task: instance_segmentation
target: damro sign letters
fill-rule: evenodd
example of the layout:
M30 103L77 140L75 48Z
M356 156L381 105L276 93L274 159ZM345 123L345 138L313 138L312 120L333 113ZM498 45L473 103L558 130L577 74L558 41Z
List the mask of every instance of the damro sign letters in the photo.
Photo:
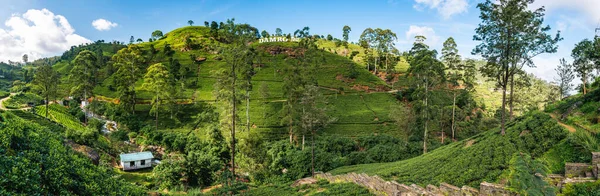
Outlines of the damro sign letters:
M276 42L299 42L301 38L293 37L290 39L289 39L285 37L270 37L268 38L263 38L259 39L259 43Z

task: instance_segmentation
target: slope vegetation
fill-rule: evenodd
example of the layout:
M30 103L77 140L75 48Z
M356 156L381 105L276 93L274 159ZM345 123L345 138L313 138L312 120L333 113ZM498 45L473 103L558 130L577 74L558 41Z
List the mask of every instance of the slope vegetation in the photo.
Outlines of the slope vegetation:
M437 149L427 154L410 159L391 163L383 163L348 166L332 170L331 173L336 174L352 172L376 175L406 184L414 183L419 185L436 184L444 182L459 186L465 185L476 187L483 181L496 182L503 173L508 168L511 157L516 153L528 153L535 157L540 157L558 142L562 140L567 136L567 132L548 115L540 112L533 112L517 119L507 125L506 135L501 135L498 129L491 130L463 141L454 143Z

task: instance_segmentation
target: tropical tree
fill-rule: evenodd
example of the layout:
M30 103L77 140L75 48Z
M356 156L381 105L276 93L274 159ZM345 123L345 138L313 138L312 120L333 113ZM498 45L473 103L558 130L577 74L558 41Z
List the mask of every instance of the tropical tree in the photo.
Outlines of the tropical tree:
M133 44L135 41L135 40L134 36L131 36L130 39L129 44Z
M349 34L351 30L351 28L347 25L346 24L343 28L343 35L344 43L343 43L346 48L348 48L348 44Z
M70 90L70 94L73 95L81 96L86 103L89 96L92 96L93 90L95 87L95 70L98 69L96 61L97 61L96 57L94 53L88 50L82 50L76 57L73 61L74 66L70 72L69 79L72 86ZM83 119L87 124L87 116Z
M560 99L561 99L568 95L570 90L572 90L573 86L571 83L575 76L573 72L573 65L566 62L567 61L563 58L564 59L560 59L560 63L555 70L557 72L558 78L554 78L557 82L560 94Z
M28 62L28 60L29 58L27 54L24 54L22 57L23 62L26 66Z
M154 30L156 31L152 32L151 37L153 40L157 40L163 37L163 32L159 30Z
M208 21L204 21L205 28L206 26L207 28L210 27L209 22Z
M307 85L304 91L300 100L300 104L302 105L301 124L302 129L306 132L311 134L311 167L312 175L314 178L315 171L314 167L315 159L314 155L315 145L314 139L317 131L322 129L335 120L335 119L330 117L327 113L326 102L323 95L321 94L318 87L313 85Z
M278 28L276 28L275 33L276 36L283 36L282 29Z
M223 108L221 125L226 129L231 130L231 171L235 180L235 156L236 136L235 138L237 120L239 122L239 117L237 113L238 105L245 96L243 93L245 83L244 78L244 71L246 66L252 66L251 56L252 57L251 51L246 44L247 42L239 40L228 46L223 49L223 55L227 66L216 73L217 77L217 80L215 84L215 95L219 101Z
M142 54L139 48L135 45L131 45L126 48L119 50L112 58L114 65L117 69L116 75L116 84L119 97L121 104L133 114L135 114L136 96L136 89L134 85L141 76L142 73L141 66L144 60L141 54Z
M48 117L48 111L49 107L48 107L50 99L57 95L58 84L60 80L58 73L49 65L43 65L37 69L33 79L34 88L40 90L40 96L44 97L45 101L46 108L46 112L45 116Z
M190 20L189 19L187 23L191 26L193 26L194 22L195 21Z
M582 91L584 95L587 93L588 80L589 80L594 69L595 68L592 59L595 51L594 50L592 41L585 39L577 44L573 50L571 55L574 59L573 66L574 70L581 79L582 83Z
M270 34L265 30L264 29L261 33L261 37L266 38L270 37Z
M148 68L146 73L144 77L144 82L142 86L142 89L152 92L154 95L151 102L152 106L150 113L155 113L155 125L157 131L158 129L158 122L160 106L163 101L170 99L170 89L174 87L169 85L171 78L171 74L169 74L169 70L161 62L156 64L152 65Z
M427 153L428 123L431 118L433 118L436 111L431 105L431 89L441 83L445 81L444 67L443 63L437 60L437 51L433 50L429 50L429 47L423 43L425 41L425 37L421 36L417 36L416 41L409 53L411 56L409 60L410 65L407 76L412 77L413 81L412 86L416 89L413 94L413 97L422 101L417 110L421 112L424 126L423 137L424 137L423 146L423 153Z
M506 113L505 115L506 103L506 93L509 84L512 92L514 80L514 75L520 71L524 65L534 67L532 58L543 53L551 53L556 52L557 48L556 43L562 39L558 32L554 38L547 32L551 30L549 26L543 26L544 8L540 8L533 11L529 9L529 4L534 2L531 0L487 0L477 6L481 10L480 17L482 21L476 29L476 34L473 40L482 42L473 50L473 54L482 56L488 63L482 68L482 72L487 76L496 80L497 84L501 87L503 92L502 101L502 109L501 132L503 136L505 132Z
M464 73L468 70L465 70L465 64L462 63L460 55L458 53L457 45L452 37L450 37L444 42L442 52L442 61L444 64L447 71L447 81L453 96L452 113L452 121L451 125L452 135L452 139L455 139L455 133L456 127L455 123L456 109L456 98L459 88L463 85L468 86L472 86L472 84L465 84L471 82L466 79Z

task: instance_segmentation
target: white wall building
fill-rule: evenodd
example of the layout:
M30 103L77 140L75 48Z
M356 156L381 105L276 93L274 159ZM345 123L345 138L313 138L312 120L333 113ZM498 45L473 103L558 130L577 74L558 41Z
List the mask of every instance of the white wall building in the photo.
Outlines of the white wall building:
M152 167L152 159L154 158L151 152L145 151L147 152L141 152L125 154L121 154L120 157L120 162L122 167L124 171L131 170L146 168Z

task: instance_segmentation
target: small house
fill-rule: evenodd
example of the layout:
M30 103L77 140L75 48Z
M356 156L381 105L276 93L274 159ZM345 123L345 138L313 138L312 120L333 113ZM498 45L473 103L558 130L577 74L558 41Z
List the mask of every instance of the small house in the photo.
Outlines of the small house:
M153 156L151 152L147 151L143 152L131 153L125 154L121 154L120 157L120 162L122 167L124 171L129 170L148 168L152 167L152 161L154 157Z

